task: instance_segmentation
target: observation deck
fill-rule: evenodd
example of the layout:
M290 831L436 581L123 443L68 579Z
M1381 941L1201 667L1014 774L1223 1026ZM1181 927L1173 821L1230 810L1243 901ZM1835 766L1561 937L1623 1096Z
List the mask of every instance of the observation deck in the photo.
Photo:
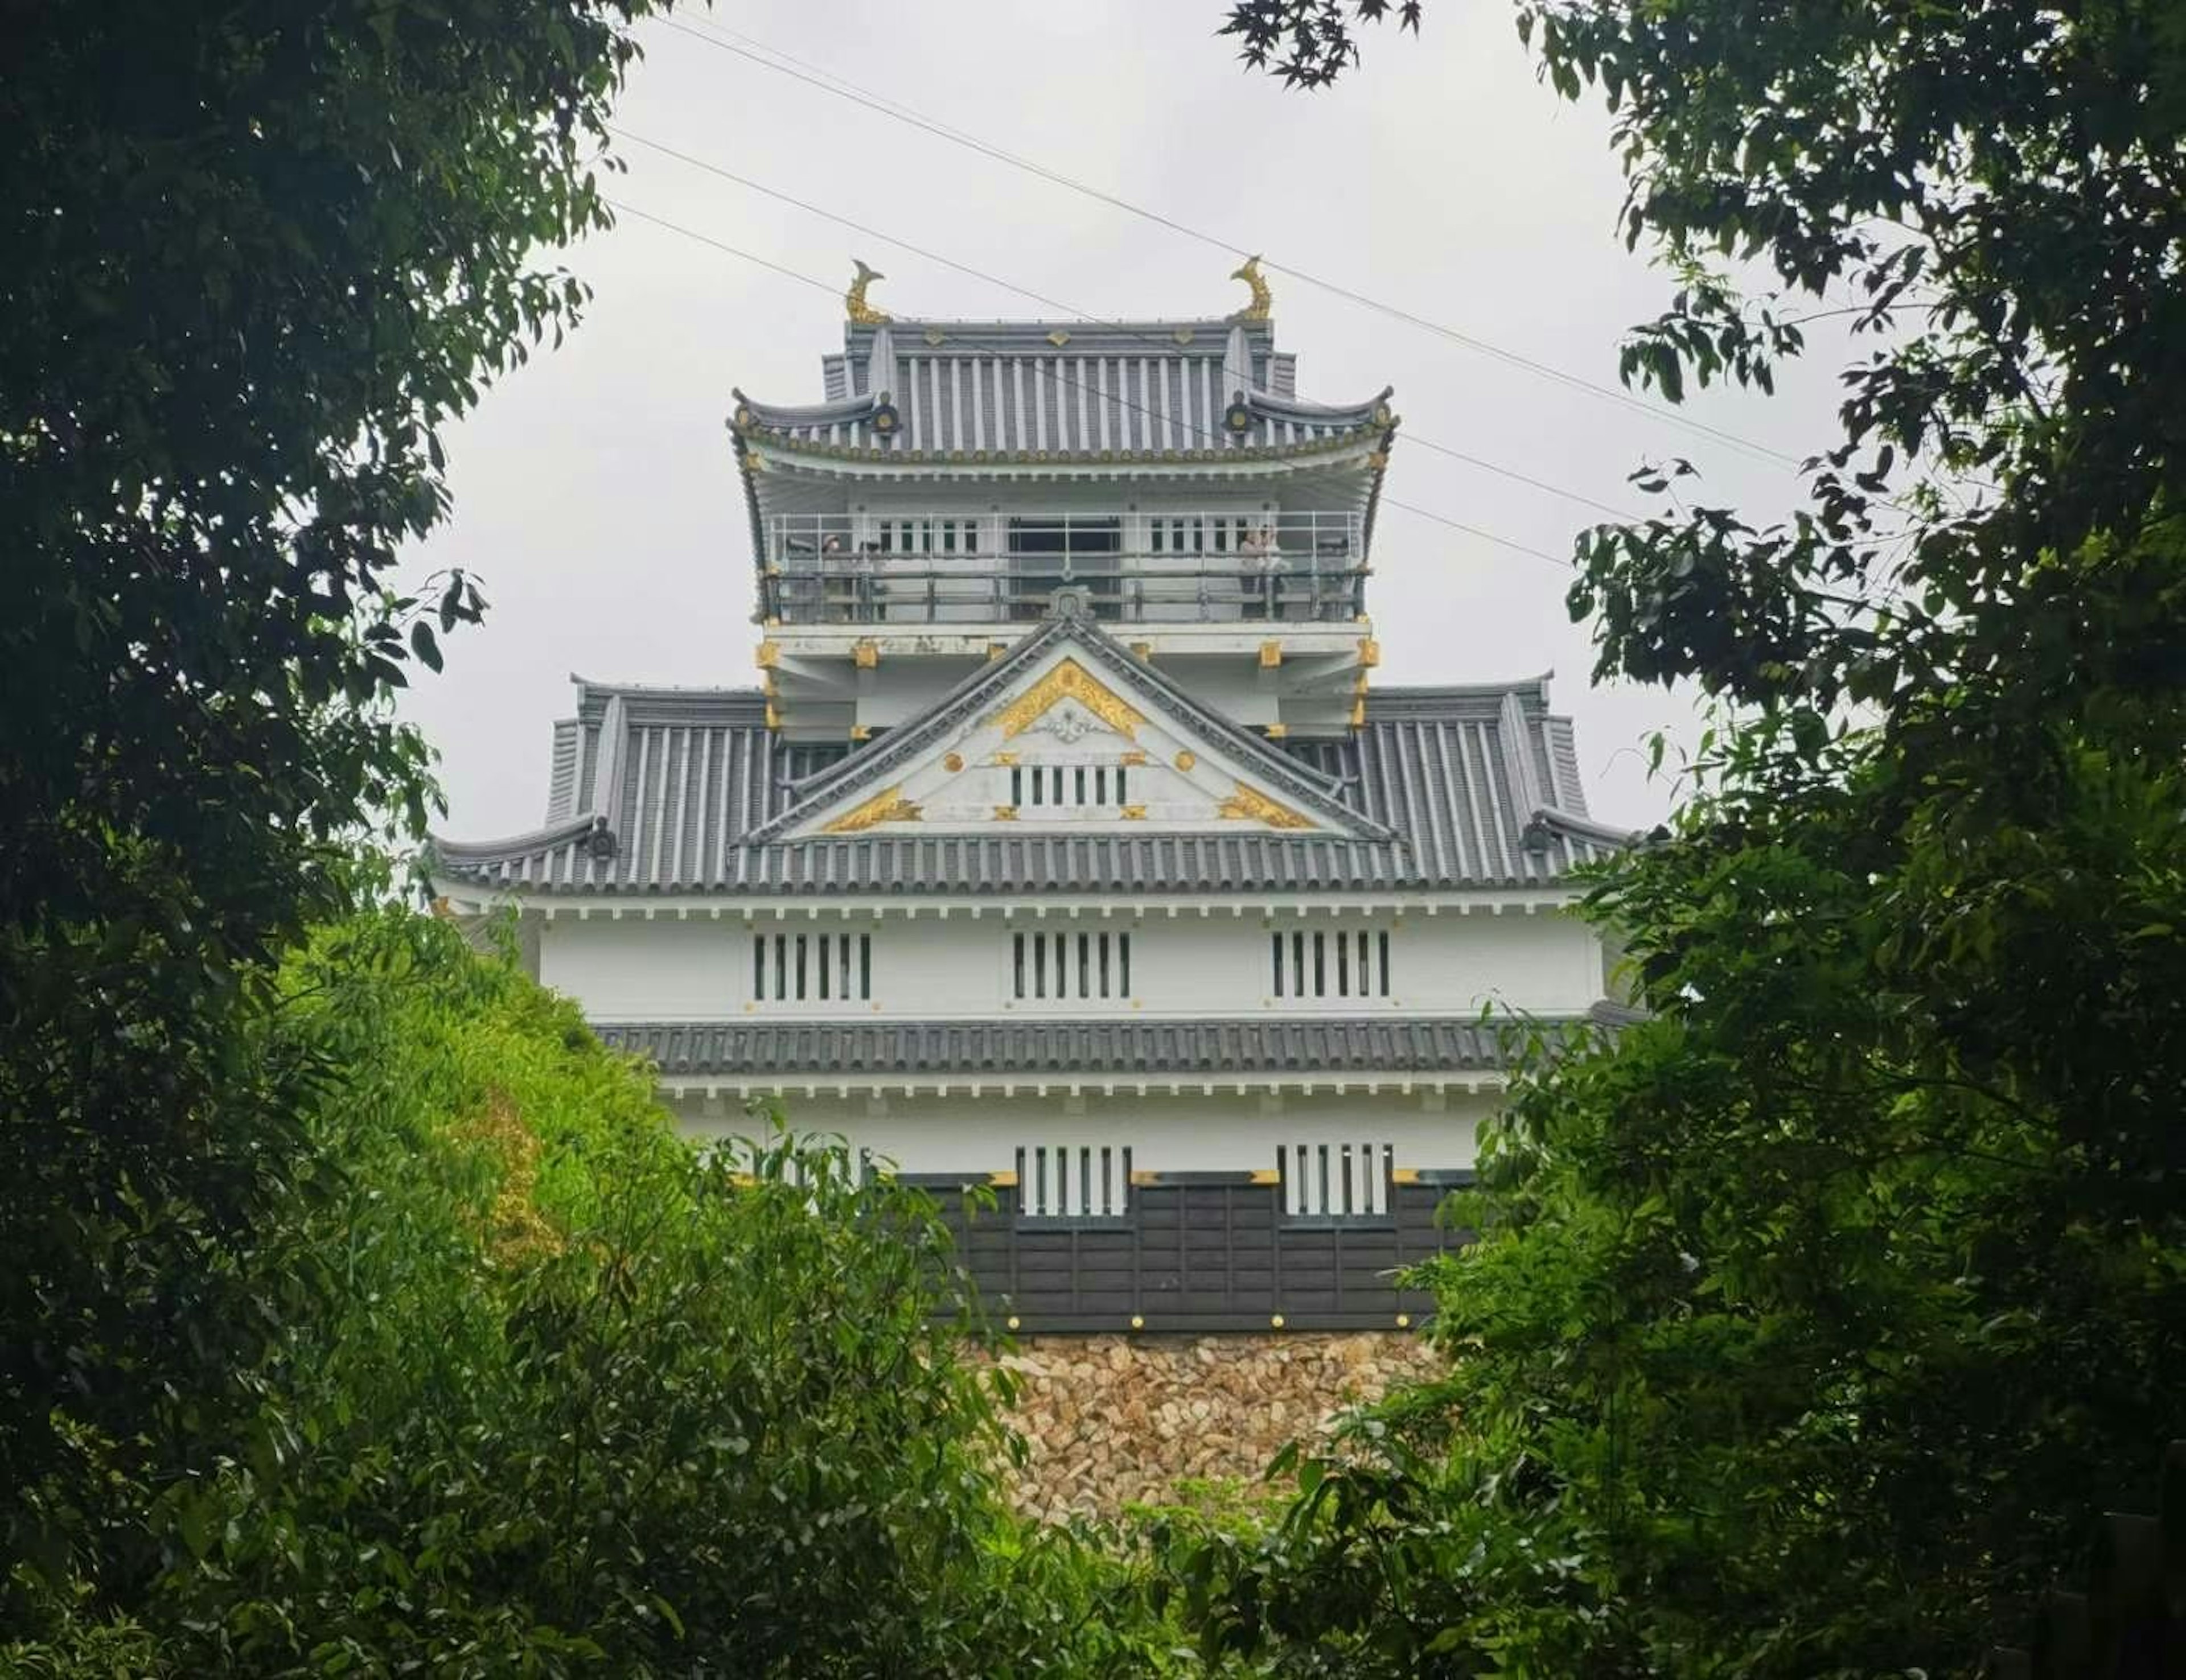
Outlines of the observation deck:
M846 514L777 514L763 520L765 557L759 603L761 621L787 627L827 624L1017 625L1054 615L1058 593L1070 592L1083 614L1108 624L1354 623L1364 609L1365 519L1358 512L1111 511L875 518Z

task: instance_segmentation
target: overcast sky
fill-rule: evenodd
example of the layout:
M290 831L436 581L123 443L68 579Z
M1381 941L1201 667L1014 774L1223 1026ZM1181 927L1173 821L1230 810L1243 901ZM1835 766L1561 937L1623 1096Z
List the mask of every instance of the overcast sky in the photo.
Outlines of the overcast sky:
M1436 0L1421 39L1371 31L1363 66L1332 91L1305 95L1244 71L1214 31L1219 0L1089 0L1067 4L754 0L688 14L692 27L739 46L756 42L1191 228L1586 380L1612 386L1621 333L1661 308L1670 285L1615 238L1622 185L1600 109L1565 104L1542 86L1497 0ZM566 259L597 292L580 332L497 386L449 440L455 517L414 559L479 574L493 606L485 628L452 637L446 675L421 678L407 708L440 752L451 835L484 838L535 826L544 815L550 721L570 709L569 678L741 686L754 681L752 571L746 518L724 426L732 384L776 402L819 400L821 353L841 344L840 298L628 216ZM1225 252L655 22L617 116L619 126L1097 317L1219 316L1245 301ZM1773 518L1796 490L1784 468L1275 273L1276 341L1298 355L1302 395L1346 401L1393 384L1402 423L1386 494L1555 557L1598 515L1585 506L1419 446L1422 438L1612 506L1645 510L1623 480L1641 462L1684 455L1703 470L1702 498ZM1658 726L1690 734L1690 704L1660 692L1590 686L1591 647L1564 610L1565 568L1384 503L1369 602L1384 652L1379 682L1477 681L1555 672L1555 702L1573 715L1595 814L1640 825L1660 818L1673 790L1646 776L1643 742ZM840 288L857 255L887 273L873 300L903 318L1052 315L1017 294L629 143L616 199ZM1829 440L1833 392L1823 365L1798 372L1775 398L1707 393L1684 412L1768 449L1801 455Z

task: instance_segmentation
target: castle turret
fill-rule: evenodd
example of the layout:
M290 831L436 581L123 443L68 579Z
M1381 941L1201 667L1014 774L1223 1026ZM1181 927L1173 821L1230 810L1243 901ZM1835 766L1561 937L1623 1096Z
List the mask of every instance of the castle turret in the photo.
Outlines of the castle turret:
M750 512L765 680L783 737L799 742L861 741L902 724L1058 608L1077 610L1238 723L1277 738L1331 738L1358 726L1375 648L1366 593L1376 501L1397 425L1387 390L1348 406L1313 404L1297 398L1295 357L1278 350L1255 270L1255 301L1232 318L1135 322L894 321L866 301L872 272L859 265L841 353L823 357L824 401L788 407L738 394L730 427Z

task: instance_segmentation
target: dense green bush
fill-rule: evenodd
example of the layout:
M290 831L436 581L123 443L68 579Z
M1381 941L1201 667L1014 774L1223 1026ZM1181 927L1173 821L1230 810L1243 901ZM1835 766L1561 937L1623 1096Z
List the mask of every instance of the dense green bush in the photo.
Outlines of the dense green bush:
M141 1595L100 1593L95 1565L44 1584L48 1630L73 1657L14 1654L32 1672L134 1671L156 1649L155 1672L841 1675L1090 1672L1130 1658L1107 1568L1066 1537L1020 1532L999 1501L995 1470L1004 1449L985 1385L935 1318L953 1279L946 1235L922 1196L849 1168L841 1151L765 1128L754 1143L702 1154L675 1135L644 1071L602 1050L572 1010L498 957L477 955L449 924L388 910L326 932L289 966L255 1054L317 1069L304 1185L248 1258L261 1291L285 1303L272 1357L249 1375L255 1408L232 1436L186 1435L117 1457L100 1506L69 1515L78 1534L140 1537L160 1557ZM100 1633L109 1615L139 1624Z

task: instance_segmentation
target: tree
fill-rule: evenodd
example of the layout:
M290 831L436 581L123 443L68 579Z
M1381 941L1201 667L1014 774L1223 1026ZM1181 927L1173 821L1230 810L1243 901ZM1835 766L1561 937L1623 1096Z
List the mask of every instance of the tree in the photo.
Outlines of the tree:
M90 1526L59 1532L39 1512L96 1508L86 1442L167 1437L225 1403L275 1323L278 1302L232 1296L260 1212L286 1194L307 1068L245 1071L241 1046L283 946L347 899L340 852L383 815L415 829L428 798L425 752L387 706L412 662L438 665L437 635L479 613L477 589L455 576L427 602L391 597L385 585L397 548L446 512L438 429L475 400L479 384L574 319L580 288L529 255L605 221L587 161L634 46L625 27L648 0L399 0L373 5L235 0L124 4L8 8L0 27L0 120L11 139L0 174L0 531L5 531L8 609L0 620L0 1570L149 1569L146 1547Z
M1817 312L1841 316L1870 350L1845 371L1841 435L1807 466L1808 507L1766 529L1702 501L1684 462L1636 474L1643 491L1680 494L1658 518L1583 535L1571 610L1595 624L1601 675L1699 684L1718 708L1672 832L1604 872L1586 908L1623 943L1646 1022L1586 1045L1534 1048L1463 1215L1483 1237L1438 1278L1449 1376L1361 1425L1359 1459L1320 1467L1276 1545L1187 1547L1180 1582L1213 1645L1278 1650L1298 1672L1807 1676L1963 1671L1997 1612L2068 1560L2089 1515L2124 1494L2186 1394L2186 1134L2173 1116L2186 1057L2175 1004L2186 983L2186 574L2181 568L2186 335L2186 30L2168 4L1768 7L1524 1L1517 18L1560 93L1604 90L1630 184L1624 228L1676 275L1673 305L1624 346L1623 375L1671 396L1718 377L1765 385ZM1265 55L1292 8L1242 8L1230 26ZM1294 81L1326 80L1353 62L1349 39L1317 43ZM1729 256L1774 277L1767 295L1742 296Z
M603 1050L576 1013L502 956L477 955L451 924L380 908L322 931L287 965L249 1054L342 1070L302 1112L306 1173L319 1185L243 1258L252 1295L289 1302L269 1356L249 1374L247 1415L145 1453L91 1443L106 1489L98 1519L160 1536L160 1561L143 1593L70 1589L48 1598L39 1644L0 1648L7 1672L558 1674L801 1676L1146 1673L1137 1631L1112 1614L1109 1571L1068 1538L1022 1532L998 1494L1004 1448L985 1375L959 1357L960 1274L931 1199L853 1163L840 1144L792 1136L777 1113L751 1115L750 1138L702 1152L678 1136L646 1067Z

